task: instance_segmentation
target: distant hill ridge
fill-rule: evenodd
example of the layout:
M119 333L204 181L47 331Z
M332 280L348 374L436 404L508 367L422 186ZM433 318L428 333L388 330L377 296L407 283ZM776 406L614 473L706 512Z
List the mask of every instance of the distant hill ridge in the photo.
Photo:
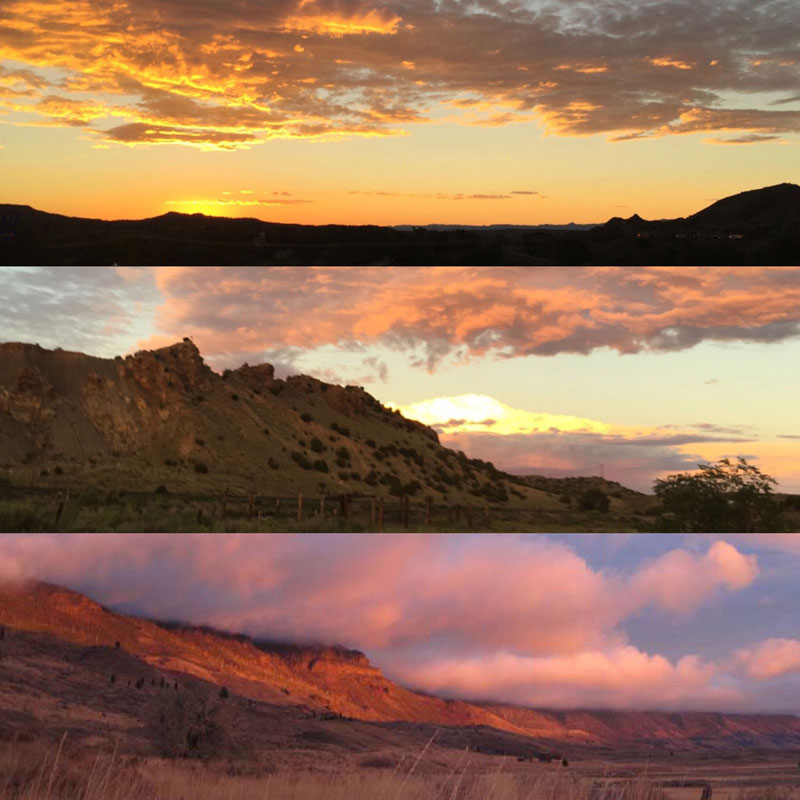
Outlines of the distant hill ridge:
M685 218L649 221L636 214L626 219L615 217L605 223L606 227L623 227L642 232L654 226L679 226L692 229L699 233L722 230L743 232L758 229L781 229L800 222L800 186L788 182L777 185L746 191L718 200L702 210Z
M418 226L336 225L310 225L267 222L252 218L231 218L172 212L141 220L99 220L46 213L24 205L0 204L0 264L27 265L59 264L102 265L114 264L217 265L461 265L547 265L790 264L797 263L800 186L785 183L744 192L722 199L688 217L669 220L648 221L635 214L626 219L616 216L603 225L492 225L480 226L436 224ZM723 247L717 239L735 237ZM649 246L639 240L651 239Z
M539 710L499 703L448 700L409 690L389 680L358 651L335 646L254 641L245 635L220 633L208 628L161 623L113 612L77 592L51 584L34 582L21 585L0 584L0 625L16 630L37 632L84 645L113 654L117 641L122 652L143 661L172 680L186 674L250 698L288 707L298 705L368 721L429 723L446 726L486 726L547 741L607 747L657 745L690 751L718 748L795 748L800 746L800 718L793 715L567 710Z
M789 183L783 183L758 190L745 191L719 200L706 208L690 216L687 221L697 225L710 225L773 224L777 222L800 221L800 186Z

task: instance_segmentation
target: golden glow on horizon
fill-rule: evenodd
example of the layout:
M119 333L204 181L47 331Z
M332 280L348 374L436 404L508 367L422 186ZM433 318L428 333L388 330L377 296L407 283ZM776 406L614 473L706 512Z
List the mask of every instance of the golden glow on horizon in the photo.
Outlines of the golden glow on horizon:
M445 437L475 434L491 435L498 438L542 434L586 434L598 436L604 443L622 445L645 441L649 446L674 448L674 452L682 454L695 463L715 462L722 458L733 458L743 453L762 470L778 480L777 492L782 486L794 486L800 481L796 444L790 441L758 438L750 441L714 441L688 427L692 440L684 443L675 442L675 437L685 435L676 429L637 425L614 425L583 417L535 412L512 407L490 396L475 394L464 395L434 398L404 405L388 402L386 406L400 411L404 416L435 428ZM547 452L548 463L552 468L569 469L577 468L568 452L559 454ZM449 446L466 447L469 439L456 439ZM657 474L659 478L681 470L667 469ZM531 453L536 451L536 441L531 441ZM576 439L574 445L579 453L581 446ZM516 460L525 461L519 453Z
M440 397L400 406L392 403L386 404L392 408L396 408L405 416L431 426L437 426L449 434L471 432L485 432L501 435L506 435L563 431L568 432L611 433L612 426L594 420L572 416L533 412L514 408L490 396L474 394L465 394L452 397Z
M249 200L233 198L229 199L203 199L181 200L166 200L167 205L177 207L178 211L185 213L199 213L214 216L227 216L238 208L279 207L289 205L294 205L301 201L273 200Z

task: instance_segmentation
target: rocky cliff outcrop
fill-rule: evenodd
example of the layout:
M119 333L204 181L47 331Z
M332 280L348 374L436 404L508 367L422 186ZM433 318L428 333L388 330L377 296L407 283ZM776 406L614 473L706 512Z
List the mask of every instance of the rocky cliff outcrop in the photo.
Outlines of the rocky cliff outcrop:
M426 441L439 442L433 430L390 411L360 387L339 387L302 374L279 380L270 364L245 365L220 375L208 368L195 344L188 338L170 346L107 359L20 343L0 344L0 465L15 482L78 486L88 484L113 489L151 489L160 484L176 490L214 487L219 493L227 485L241 493L258 489L263 493L318 493L322 476L327 494L356 490L379 491L389 483L378 483L380 467L403 485L418 477L407 463L381 464L368 440L421 450ZM374 482L362 488L352 484L374 473ZM323 443L324 450L308 450L311 439ZM325 468L311 469L312 462L326 460ZM347 457L330 455L344 446Z

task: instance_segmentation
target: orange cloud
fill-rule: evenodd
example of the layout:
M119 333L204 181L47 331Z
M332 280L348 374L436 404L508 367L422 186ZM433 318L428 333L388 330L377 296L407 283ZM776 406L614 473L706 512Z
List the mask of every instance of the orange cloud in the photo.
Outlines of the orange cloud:
M304 31L326 34L339 37L344 35L361 34L395 34L402 18L373 8L365 12L359 12L351 16L333 16L323 13L314 14L304 13L288 17L284 20L283 25L287 30ZM303 12L311 4L303 4Z
M30 109L10 115L12 124L27 124L26 112L63 126L82 122L93 131L104 131L96 122L106 116L123 116L123 126L148 125L137 144L182 143L208 149L229 149L242 144L222 134L248 132L255 144L272 138L395 132L399 124L438 119L429 109L469 97L487 116L459 115L459 123L498 126L536 118L552 133L563 135L607 134L616 140L702 131L735 131L742 136L795 133L800 129L800 111L781 111L758 104L762 92L796 93L799 64L790 54L797 7L788 0L778 0L781 9L748 8L746 24L740 13L717 14L712 0L700 0L689 8L677 0L664 0L659 5L598 3L590 10L554 0L546 12L515 6L493 7L491 14L476 14L453 3L445 8L431 0L412 0L401 8L359 0L280 0L267 4L246 0L221 7L178 0L52 0L9 0L0 9L0 57L26 66L0 73L3 95L32 100ZM107 113L87 117L66 115L57 107L33 103L55 92L69 102L101 104ZM728 107L730 94L752 95L754 103ZM188 99L195 103L176 114L176 104ZM772 21L778 16L786 23L776 30Z
M649 58L649 62L655 66L662 66L671 67L682 70L688 70L693 69L693 65L681 60L668 57L660 57L656 58Z
M559 71L569 70L585 74L593 74L607 72L608 70L608 66L603 64L596 65L586 64L561 64L554 68Z

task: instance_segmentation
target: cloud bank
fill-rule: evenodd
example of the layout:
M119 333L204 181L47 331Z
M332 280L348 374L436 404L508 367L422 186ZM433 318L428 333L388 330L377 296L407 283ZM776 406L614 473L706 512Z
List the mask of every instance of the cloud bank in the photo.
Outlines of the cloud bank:
M221 5L211 0L58 0L49 3L9 0L0 13L0 107L10 121L24 125L60 125L84 128L97 141L130 146L180 144L209 149L236 149L279 138L397 135L412 123L448 118L475 125L501 125L535 119L550 133L568 136L602 134L617 140L700 132L733 134L718 141L759 143L800 131L800 111L792 107L800 77L795 41L800 11L793 0L754 4L748 0L592 0L507 0L402 0L398 3L366 0L239 0Z
M412 364L433 371L450 360L586 354L605 348L624 354L686 350L705 342L780 342L800 336L800 268L788 267L405 267L246 267L64 268L6 269L0 276L4 291L11 293L6 336L19 338L19 330L35 328L38 336L100 354L98 344L109 331L139 333L137 347L160 346L190 335L214 368L235 367L283 350L297 360L302 353L329 345L358 353L375 344L408 354ZM76 342L63 342L63 330L80 330ZM244 193L228 202L257 202ZM109 314L103 299L114 301Z
M253 358L277 345L311 349L326 345L355 348L376 343L413 353L414 363L434 370L447 356L466 358L491 354L500 358L567 353L587 354L598 348L610 348L622 354L683 350L705 341L777 342L800 335L800 268L704 267L638 267L532 268L528 267L420 268L164 268L154 268L154 279L164 298L155 321L163 342L191 333L203 353L212 360L223 361L229 352L250 352Z
M0 575L7 579L31 576L70 586L111 607L156 618L178 619L262 637L305 642L338 642L365 650L390 676L413 686L455 695L542 705L670 708L767 709L786 704L800 671L800 641L787 639L745 640L742 647L721 660L690 652L674 660L644 651L627 640L624 624L633 615L650 614L663 621L703 612L703 606L754 586L761 573L757 559L725 541L715 540L702 549L677 547L618 571L591 566L567 544L539 536L467 535L281 536L133 536L6 536L0 544Z

